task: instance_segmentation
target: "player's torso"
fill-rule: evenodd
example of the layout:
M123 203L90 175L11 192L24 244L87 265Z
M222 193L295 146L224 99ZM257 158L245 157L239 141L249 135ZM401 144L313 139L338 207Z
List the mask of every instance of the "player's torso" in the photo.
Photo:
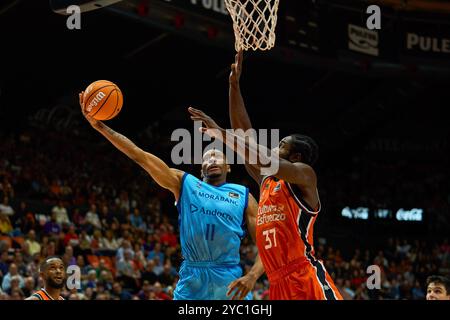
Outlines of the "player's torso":
M182 190L177 206L179 211L180 236L184 259L192 261L209 261L219 263L238 264L240 259L239 250L241 239L244 235L243 223L244 219L244 212L247 205L248 190L243 186L227 183L218 187L210 185L190 175L184 175Z
M309 256L314 254L313 243L313 227L317 214L314 215L309 213L314 211L306 209L295 195L299 193L297 189L294 194L293 187L286 182L272 177L267 177L263 182L261 186L260 198L257 219L256 234L257 244L260 256L263 262L267 273L281 269L293 263L301 263L306 262Z

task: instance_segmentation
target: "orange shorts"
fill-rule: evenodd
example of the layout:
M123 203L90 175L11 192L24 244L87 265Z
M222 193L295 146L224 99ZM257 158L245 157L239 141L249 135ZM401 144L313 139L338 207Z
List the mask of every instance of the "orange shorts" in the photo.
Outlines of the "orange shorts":
M270 284L269 297L272 300L344 300L326 270L321 261L315 261L313 266L310 262L295 266L297 267L292 272L288 272L293 269L291 265L289 270L277 270L278 278L276 275L271 281L271 277L269 277Z

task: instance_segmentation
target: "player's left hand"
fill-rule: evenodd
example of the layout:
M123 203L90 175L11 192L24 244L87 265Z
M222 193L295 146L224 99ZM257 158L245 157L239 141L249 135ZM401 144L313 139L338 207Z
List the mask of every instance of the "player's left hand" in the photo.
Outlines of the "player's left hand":
M228 289L227 296L229 296L233 293L232 300L243 300L254 287L257 279L249 274L246 275L236 280L229 284Z
M213 138L217 138L223 140L224 138L224 134L225 130L220 127L210 116L206 115L203 111L196 109L192 107L189 107L188 110L191 115L191 120L196 121L202 121L205 127L201 127L199 130L203 133L207 134Z

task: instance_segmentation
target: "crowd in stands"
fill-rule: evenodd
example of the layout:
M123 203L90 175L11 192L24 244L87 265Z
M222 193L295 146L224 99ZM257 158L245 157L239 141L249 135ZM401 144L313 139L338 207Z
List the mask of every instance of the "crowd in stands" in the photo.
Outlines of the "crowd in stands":
M26 298L43 286L39 273L39 263L45 256L60 255L67 266L76 265L81 269L80 289L64 290L63 295L66 299L83 300L134 299L171 300L178 278L177 271L182 260L178 235L177 214L171 194L160 188L130 160L111 147L81 139L71 139L52 132L25 132L18 134L0 134L0 299L20 300ZM352 243L345 249L334 247L332 241L315 244L316 257L324 260L325 265L345 299L425 299L425 278L431 274L449 275L450 271L450 246L447 239L419 240L403 237L380 241L377 248L364 249L364 243ZM255 245L247 237L241 246L242 264L245 273L253 265L257 252ZM368 290L366 282L369 275L366 268L371 265L379 265L381 273L381 287L377 290ZM268 282L264 275L255 286L254 299L268 299ZM324 192L330 197L333 190L325 188Z

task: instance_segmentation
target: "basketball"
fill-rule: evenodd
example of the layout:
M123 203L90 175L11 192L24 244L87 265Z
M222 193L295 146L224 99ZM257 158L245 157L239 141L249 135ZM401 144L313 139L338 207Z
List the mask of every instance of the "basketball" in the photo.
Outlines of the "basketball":
M85 111L90 116L97 120L109 120L115 117L121 110L123 103L123 96L121 91L117 85L110 81L104 80L100 80L94 82L87 87L84 93L84 99L83 99Z

